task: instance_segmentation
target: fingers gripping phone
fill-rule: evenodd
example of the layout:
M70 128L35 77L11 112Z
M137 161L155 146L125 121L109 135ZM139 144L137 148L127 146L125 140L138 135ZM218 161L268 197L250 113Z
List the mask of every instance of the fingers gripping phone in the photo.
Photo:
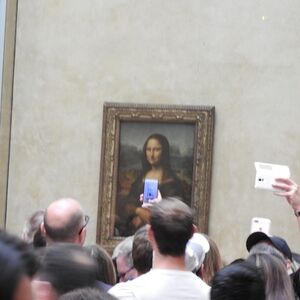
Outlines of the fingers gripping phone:
M144 202L149 202L149 200L157 199L158 195L158 180L154 179L145 179L144 186Z

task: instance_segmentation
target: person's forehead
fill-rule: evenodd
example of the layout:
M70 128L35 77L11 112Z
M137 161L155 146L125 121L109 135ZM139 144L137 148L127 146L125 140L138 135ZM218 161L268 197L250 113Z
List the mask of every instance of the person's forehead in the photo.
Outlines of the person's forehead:
M270 240L262 240L257 243L258 244L266 244L270 245L274 247L274 246Z
M152 138L148 140L147 145L148 146L150 144L162 145L161 144L159 140L155 138Z

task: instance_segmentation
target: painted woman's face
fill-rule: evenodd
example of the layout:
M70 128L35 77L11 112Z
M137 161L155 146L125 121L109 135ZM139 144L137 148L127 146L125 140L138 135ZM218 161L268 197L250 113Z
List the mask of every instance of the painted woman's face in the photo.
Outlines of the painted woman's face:
M157 166L159 165L161 161L162 151L162 147L160 143L157 139L152 138L147 142L146 151L146 156L147 160L151 166Z

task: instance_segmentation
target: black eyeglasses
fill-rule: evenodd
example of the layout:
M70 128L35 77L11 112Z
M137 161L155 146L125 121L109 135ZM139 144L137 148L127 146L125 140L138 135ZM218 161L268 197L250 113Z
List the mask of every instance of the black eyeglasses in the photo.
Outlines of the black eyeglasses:
M84 224L79 231L78 234L81 234L83 230L87 225L89 221L90 217L87 215L85 215L84 218Z
M123 282L134 279L134 277L129 277L131 276L126 277L126 276L130 271L134 269L134 266L130 267L129 269L122 273L118 273L118 277L120 282Z

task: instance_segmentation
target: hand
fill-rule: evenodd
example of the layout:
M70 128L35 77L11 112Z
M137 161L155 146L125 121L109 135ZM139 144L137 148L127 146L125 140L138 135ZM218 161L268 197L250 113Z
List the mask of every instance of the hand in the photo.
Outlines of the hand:
M142 207L145 208L150 207L155 203L159 203L162 199L162 197L160 192L158 189L158 194L157 198L153 199L149 199L147 203L146 201L144 204L143 200L144 202L144 196L142 193L140 196L140 201L143 202Z
M278 191L273 194L280 196L285 197L290 205L294 210L295 211L300 211L300 195L299 186L294 182L290 179L284 178L279 178L275 179L275 184L273 184L273 188L280 191Z

